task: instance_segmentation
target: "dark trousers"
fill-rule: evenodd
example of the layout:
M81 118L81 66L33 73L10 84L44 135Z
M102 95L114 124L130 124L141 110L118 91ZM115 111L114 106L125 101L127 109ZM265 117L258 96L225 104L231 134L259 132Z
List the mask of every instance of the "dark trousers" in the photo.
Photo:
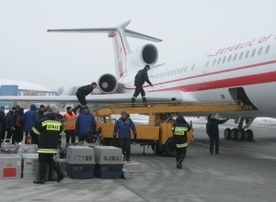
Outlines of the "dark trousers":
M1 140L1 144L4 140L5 138L5 130L2 129L1 132L0 136Z
M63 175L60 169L60 168L59 164L56 163L53 158L54 154L49 154L39 153L39 173L40 179L41 181L45 181L45 177L47 169L47 164L48 164L50 168L48 169L50 170L52 169L57 172L58 175Z
M210 153L214 153L213 152L215 146L215 152L218 153L219 151L219 134L211 134L210 137Z
M122 150L122 153L125 157L127 162L128 161L130 160L131 141L130 138L119 138L119 145Z
M15 144L13 143L18 143L23 141L23 130L21 129L17 129L13 131L12 143Z
M13 131L10 129L8 129L7 132L7 134L5 142L10 142L10 139L14 140L12 142L14 143L15 140L14 139Z
M91 135L79 135L79 142L84 141L88 142L89 144L91 141Z
M184 159L186 155L187 149L186 148L188 147L185 147L181 148L176 148L176 153L177 151L176 156L176 162L182 162Z
M75 143L75 136L76 138L75 130L67 130L65 131L64 131L66 135L66 142L67 144L70 143L70 139L71 139L71 143Z
M134 91L133 97L135 97L135 98L141 93L142 98L145 97L145 92L142 86L136 86L135 93Z
M84 94L77 91L76 96L81 105L83 106L87 104L86 97Z

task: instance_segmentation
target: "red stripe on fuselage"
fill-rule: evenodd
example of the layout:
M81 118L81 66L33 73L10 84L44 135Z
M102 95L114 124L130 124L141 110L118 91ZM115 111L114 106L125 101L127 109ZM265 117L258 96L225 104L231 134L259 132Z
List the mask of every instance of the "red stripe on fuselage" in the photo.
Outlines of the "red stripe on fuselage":
M201 83L182 85L174 87L163 88L159 90L155 90L153 91L175 90L179 90L185 92L208 90L228 87L237 86L248 85L259 84L263 83L276 82L276 71L271 71L273 72L268 72L264 73L256 74L249 75L226 79L214 80L216 81L199 82ZM156 83L153 85L161 85L176 82L188 80L196 78L200 78L204 81L203 78L207 76L214 76L214 75L219 77L219 75L228 72L233 72L246 69L251 68L267 65L276 63L276 59L271 61L265 62L248 65L234 68L230 69L226 69L218 71L187 77L179 79L172 80L164 82ZM134 89L132 88L125 88L128 90ZM148 87L148 84L147 86L144 87Z
M237 77L228 79L224 79L220 80L206 82L196 83L198 84L183 85L175 87L161 89L155 91L174 90L179 90L184 92L188 92L199 91L216 89L223 88L238 86L252 85L265 83L276 82L276 72L267 72L269 73L258 74L246 76Z

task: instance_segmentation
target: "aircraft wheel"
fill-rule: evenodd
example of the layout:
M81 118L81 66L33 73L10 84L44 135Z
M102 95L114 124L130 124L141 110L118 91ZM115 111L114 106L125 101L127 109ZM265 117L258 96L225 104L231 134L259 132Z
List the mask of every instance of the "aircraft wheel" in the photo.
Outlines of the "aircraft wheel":
M227 139L231 139L231 129L230 128L226 128L224 131L224 138Z
M248 129L247 131L246 129L245 136L246 141L252 141L254 137L254 134L252 130L250 129Z
M231 138L232 140L236 140L237 138L238 129L236 128L235 128L231 130Z
M165 155L168 156L173 157L171 156L176 156L176 147L174 141L171 139L170 139L166 142L165 147Z
M245 130L244 129L240 129L239 131L238 129L237 138L238 140L243 141L245 140Z

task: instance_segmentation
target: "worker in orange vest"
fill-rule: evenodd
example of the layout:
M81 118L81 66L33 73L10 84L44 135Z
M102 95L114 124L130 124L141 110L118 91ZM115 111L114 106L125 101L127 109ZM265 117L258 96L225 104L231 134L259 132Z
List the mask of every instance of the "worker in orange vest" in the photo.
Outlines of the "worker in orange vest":
M76 125L75 127L76 119L76 115L74 111L73 112L71 106L69 106L65 109L68 111L64 114L64 121L63 123L64 131L66 135L66 141L67 145L70 141L71 138L71 143L75 143L76 135Z

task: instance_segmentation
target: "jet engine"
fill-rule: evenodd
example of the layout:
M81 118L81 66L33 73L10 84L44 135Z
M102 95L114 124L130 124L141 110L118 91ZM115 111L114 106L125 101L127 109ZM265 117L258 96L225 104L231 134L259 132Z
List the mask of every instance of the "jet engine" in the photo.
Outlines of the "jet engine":
M147 64L152 65L156 64L156 63L158 59L158 51L156 47L152 44L146 44L143 46L139 47L133 51L129 57L130 64L132 64L135 66L140 66Z
M105 74L101 76L98 81L98 87L102 93L107 94L115 92L118 87L118 83L116 78L114 78L116 77L110 74Z

